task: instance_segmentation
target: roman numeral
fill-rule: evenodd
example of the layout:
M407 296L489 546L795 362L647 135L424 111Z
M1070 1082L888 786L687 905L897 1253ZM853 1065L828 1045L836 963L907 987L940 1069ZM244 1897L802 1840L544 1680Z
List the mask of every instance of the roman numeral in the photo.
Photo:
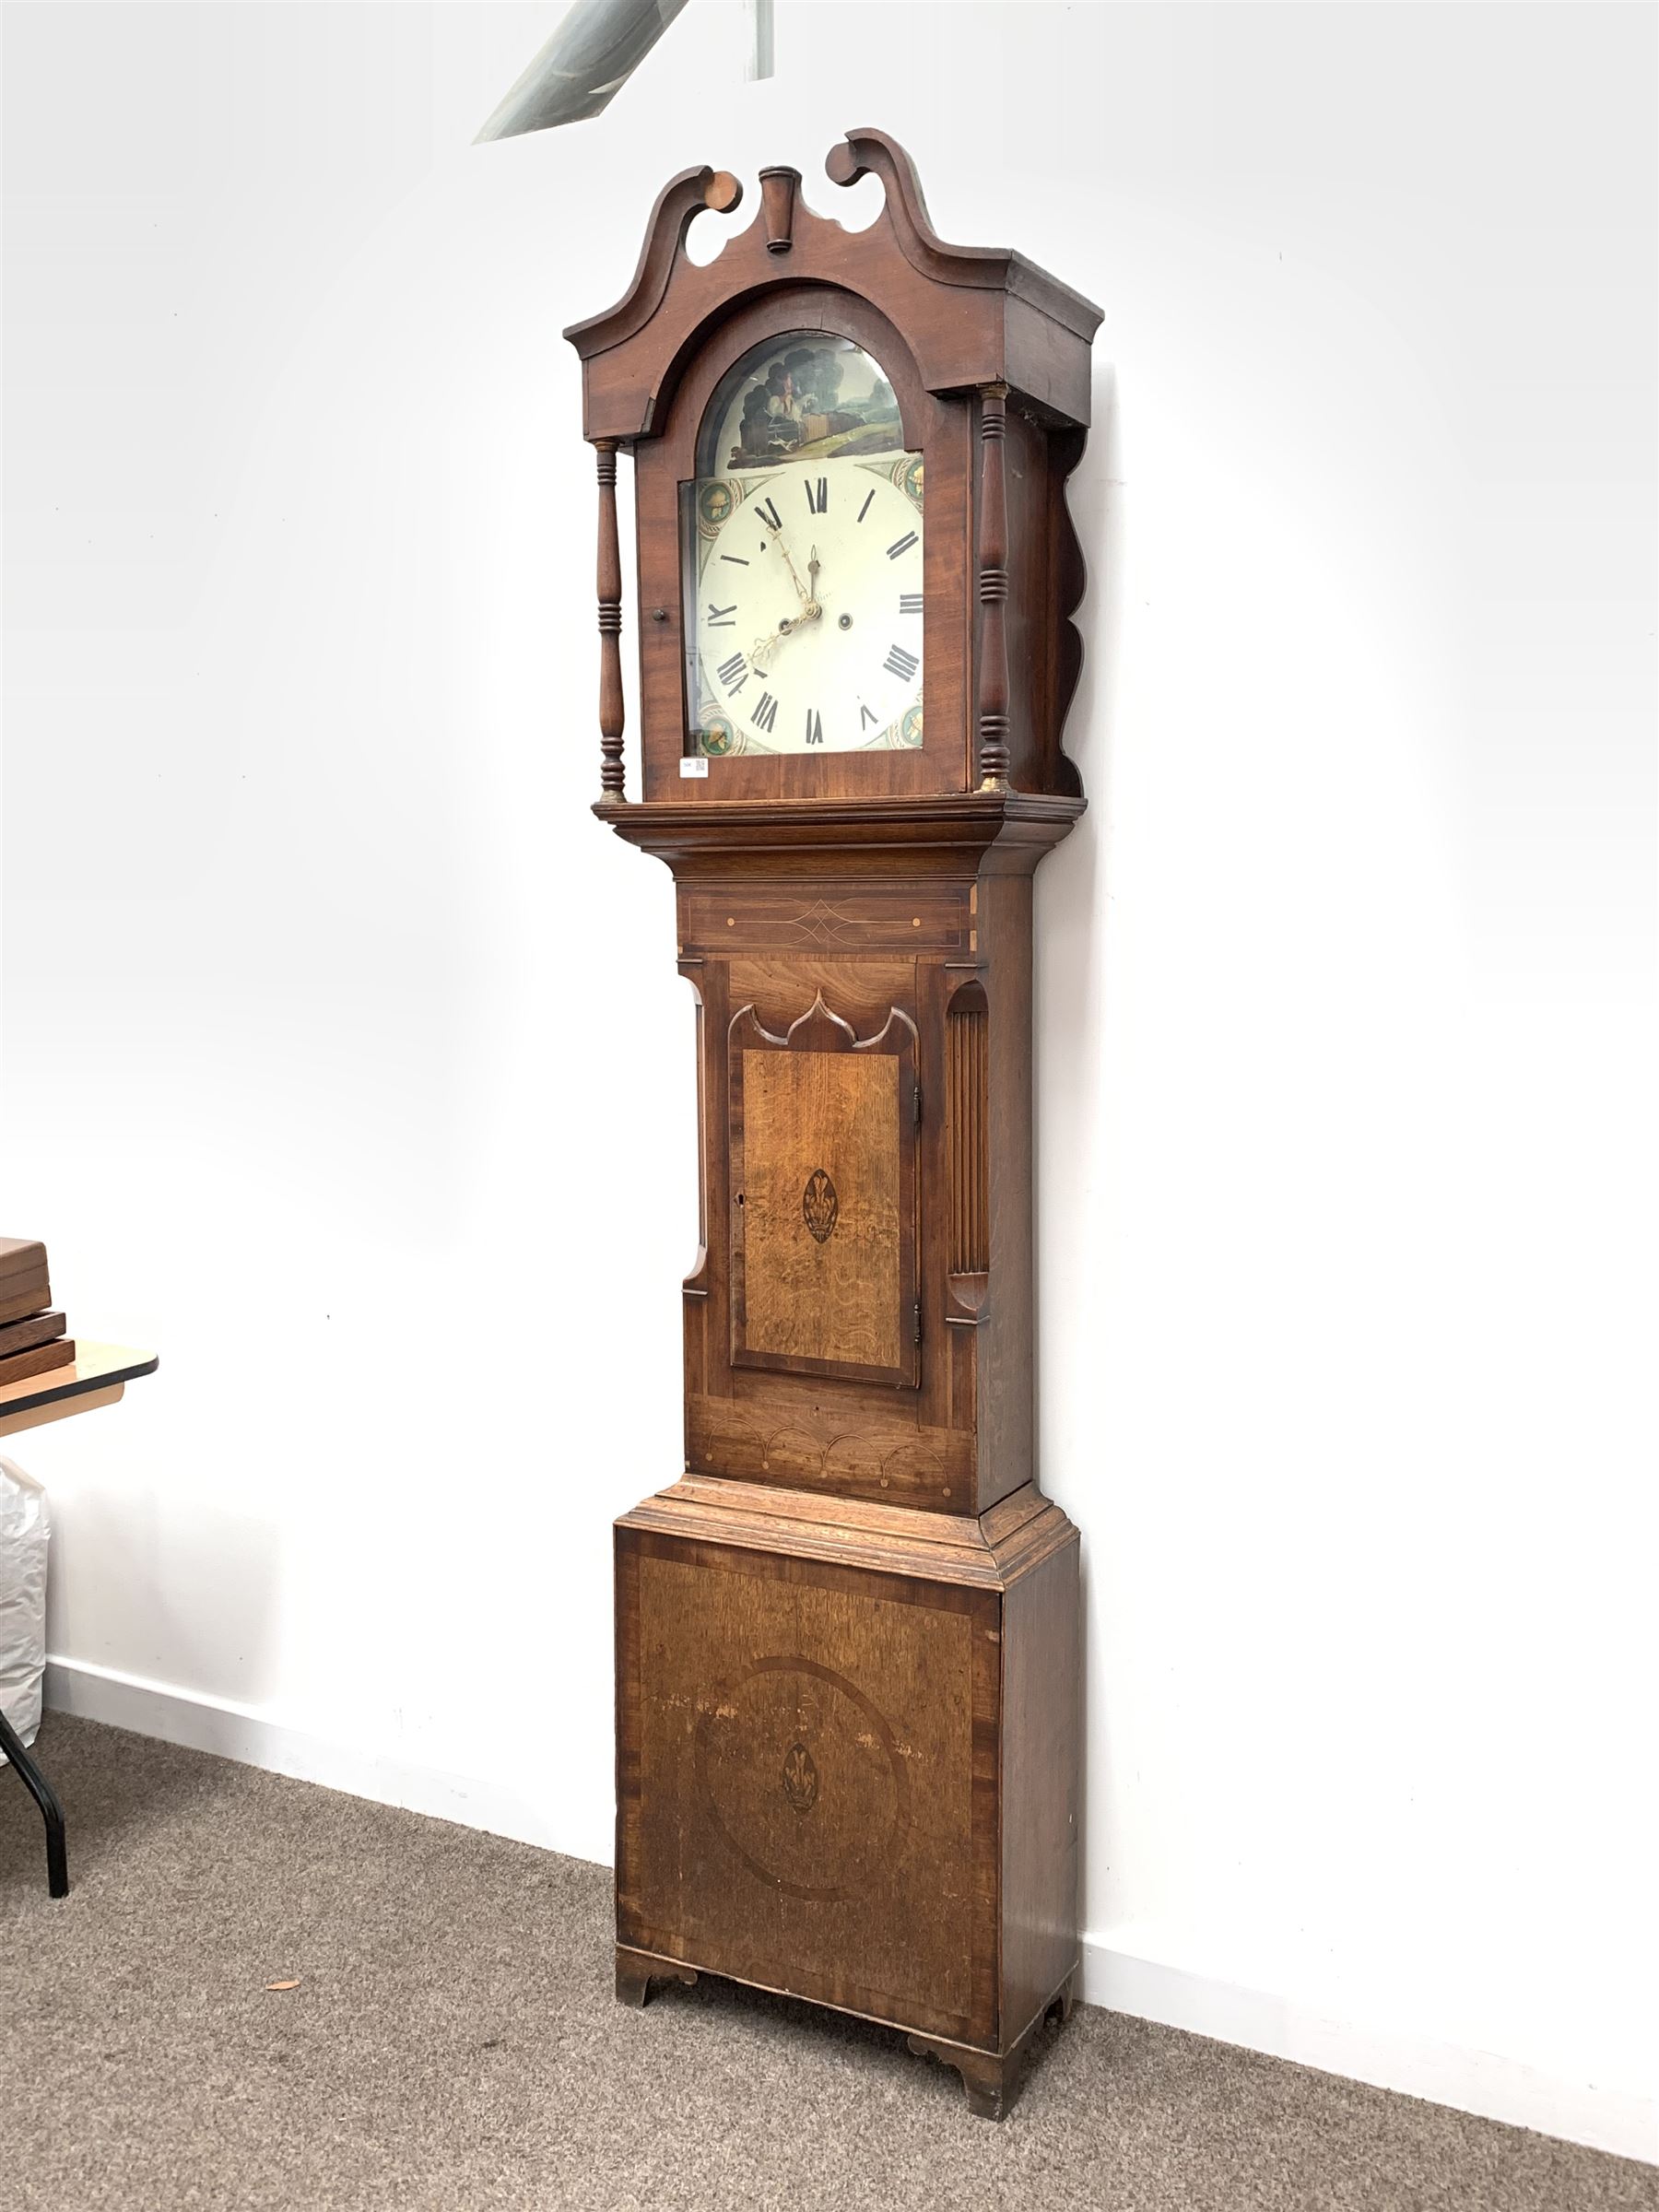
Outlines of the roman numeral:
M769 500L759 504L757 511L759 515L774 532L781 530L781 518L772 501Z
M868 491L856 518L857 522L862 523L874 499L874 488Z
M735 653L721 665L716 671L720 682L734 693L740 691L747 682L748 671L743 653Z
M809 710L806 718L806 742L808 746L823 744L823 737L820 717L817 712Z
M751 565L746 557L739 557L726 554L719 557L724 561L738 565Z
M895 559L899 558L918 543L918 536L913 531L900 538L887 549L888 559Z
M813 479L807 478L805 487L810 512L816 514L821 514L827 512L829 483L828 477L820 477L816 481L816 495Z
M913 677L919 665L919 658L895 644L890 649L883 665L888 671L908 682Z
M706 621L708 627L735 627L735 602L731 606L720 607L710 602L707 609Z
M868 707L861 703L860 712L861 718L861 730L867 724L873 726L877 724L877 718Z
M899 610L901 616L919 616L923 613L924 606L923 594L919 593L900 594L899 599Z
M753 722L755 727L770 734L774 727L778 711L778 702L768 691L763 693L754 712Z

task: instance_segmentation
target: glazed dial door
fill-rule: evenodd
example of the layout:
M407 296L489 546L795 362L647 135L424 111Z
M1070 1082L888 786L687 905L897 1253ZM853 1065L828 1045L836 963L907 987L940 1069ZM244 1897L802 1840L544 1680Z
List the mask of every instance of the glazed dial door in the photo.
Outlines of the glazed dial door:
M683 490L682 557L689 751L715 758L736 754L808 754L921 747L923 735L924 628L924 467L920 454L905 451L891 386L870 357L845 340L794 334L754 349L725 380L712 403L698 453L702 474Z

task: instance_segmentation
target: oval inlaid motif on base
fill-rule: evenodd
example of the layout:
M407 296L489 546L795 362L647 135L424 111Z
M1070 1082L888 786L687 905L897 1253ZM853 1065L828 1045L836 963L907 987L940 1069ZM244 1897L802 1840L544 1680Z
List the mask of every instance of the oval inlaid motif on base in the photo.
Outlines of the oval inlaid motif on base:
M785 1756L782 1778L784 1793L793 1809L800 1816L810 1812L818 1798L818 1778L816 1764L805 1745L796 1742Z
M834 1900L859 1894L891 1870L896 1848L910 1822L909 1780L888 1721L849 1678L805 1656L781 1655L762 1660L703 1704L696 1733L695 1761L700 1794L716 1830L746 1867L770 1887L801 1899Z
M823 1169L817 1169L809 1177L803 1194L803 1215L812 1237L820 1244L826 1242L834 1230L839 1216L839 1194L832 1180Z

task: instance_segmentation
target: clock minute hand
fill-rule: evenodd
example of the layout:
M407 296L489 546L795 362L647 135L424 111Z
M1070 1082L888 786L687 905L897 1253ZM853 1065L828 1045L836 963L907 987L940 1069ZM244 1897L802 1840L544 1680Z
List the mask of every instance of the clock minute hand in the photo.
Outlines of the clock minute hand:
M774 539L787 564L793 581L804 606L810 606L812 602L811 594L802 582L783 537L781 527L773 531Z

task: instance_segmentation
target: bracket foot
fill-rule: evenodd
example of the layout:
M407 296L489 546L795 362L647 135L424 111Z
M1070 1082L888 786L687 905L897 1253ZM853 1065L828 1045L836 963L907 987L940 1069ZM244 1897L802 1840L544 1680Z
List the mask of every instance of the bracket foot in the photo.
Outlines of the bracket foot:
M1039 2030L1053 2017L1064 2023L1074 2010L1080 1966L1075 1966L1045 2006L1034 2017L1008 2050L997 2053L914 2032L907 2037L908 2048L918 2055L931 2056L959 2072L970 2110L977 2116L1000 2122L1012 2108L1031 2047Z
M618 1944L616 1948L616 1994L618 2002L635 2008L642 2008L648 2000L653 1981L676 1980L688 1986L695 1985L698 1978L697 1971Z

